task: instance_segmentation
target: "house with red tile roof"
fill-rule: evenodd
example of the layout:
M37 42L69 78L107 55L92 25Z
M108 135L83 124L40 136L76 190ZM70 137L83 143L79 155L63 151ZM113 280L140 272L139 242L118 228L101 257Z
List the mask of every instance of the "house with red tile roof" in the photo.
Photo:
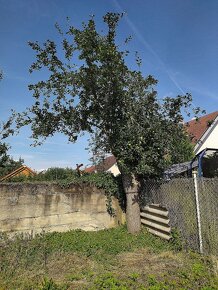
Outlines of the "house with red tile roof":
M202 151L207 148L218 149L218 111L214 111L216 112L211 113L199 118L198 120L194 119L190 121L186 124L187 131L191 138L192 138L192 142L195 146L194 148L194 152L196 155Z
M218 148L218 111L209 114L201 117L197 119L193 119L185 124L185 127L189 135L194 146L194 150L195 156L193 160L178 164L175 164L165 170L164 174L166 178L171 178L177 176L191 176L193 168L198 170L198 175L206 177L214 177L217 171L218 167L218 154L217 156Z
M97 165L94 165L90 167L84 169L84 172L90 173L99 172L109 172L116 176L120 174L120 172L117 165L116 158L112 155L107 157L104 160Z

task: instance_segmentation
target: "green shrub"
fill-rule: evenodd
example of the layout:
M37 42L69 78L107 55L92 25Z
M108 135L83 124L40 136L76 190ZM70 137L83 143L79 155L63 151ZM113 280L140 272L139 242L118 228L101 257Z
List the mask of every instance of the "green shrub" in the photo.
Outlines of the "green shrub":
M181 251L183 248L183 243L181 235L178 229L177 228L173 228L171 232L171 234L172 238L171 238L170 242L173 246L174 250L179 251Z
M30 182L47 181L51 182L52 181L56 181L69 179L73 179L77 177L78 175L76 171L70 168L62 168L56 167L52 167L33 176L28 176L22 175L14 177L8 180L10 182Z

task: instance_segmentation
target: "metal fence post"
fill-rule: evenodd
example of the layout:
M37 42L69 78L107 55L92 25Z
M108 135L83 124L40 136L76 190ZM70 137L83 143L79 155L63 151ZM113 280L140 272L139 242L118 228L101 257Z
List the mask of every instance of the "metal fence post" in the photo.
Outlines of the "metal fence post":
M195 190L195 194L196 208L197 217L198 231L199 241L199 245L200 253L203 253L203 244L202 239L201 222L200 212L199 195L198 187L197 176L197 171L193 171L194 186Z

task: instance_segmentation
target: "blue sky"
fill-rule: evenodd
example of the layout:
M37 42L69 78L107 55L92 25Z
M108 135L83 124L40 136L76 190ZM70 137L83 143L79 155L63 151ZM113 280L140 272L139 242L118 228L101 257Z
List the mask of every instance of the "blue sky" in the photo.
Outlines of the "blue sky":
M208 113L218 110L218 1L212 0L112 0L0 0L0 67L4 72L4 79L0 83L0 120L6 120L10 113L11 107L19 112L32 103L31 95L28 89L28 85L46 76L39 73L30 75L28 71L29 67L34 60L34 54L27 44L29 40L42 42L48 39L57 40L58 36L54 27L55 21L66 26L66 17L69 16L73 25L80 26L82 21L86 21L91 14L95 14L99 30L103 28L102 17L107 11L127 12L119 27L117 40L120 45L127 36L132 35L133 39L129 46L129 50L133 52L138 51L143 61L142 70L145 75L152 74L159 82L157 89L160 97L167 96L174 96L188 92L192 93L195 105L204 108ZM26 165L38 170L54 166L74 168L76 163L88 164L90 156L86 149L88 146L87 135L83 136L76 144L68 144L66 136L58 135L49 139L40 147L31 147L30 132L29 128L23 128L19 135L11 137L8 141L11 145L10 154L16 158L23 157ZM133 65L132 59L128 58L129 66Z

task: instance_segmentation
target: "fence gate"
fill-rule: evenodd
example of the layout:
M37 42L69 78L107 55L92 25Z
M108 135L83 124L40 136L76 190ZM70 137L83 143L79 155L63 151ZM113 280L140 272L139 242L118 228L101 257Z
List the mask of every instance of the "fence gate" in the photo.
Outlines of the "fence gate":
M169 240L171 239L171 230L168 210L164 207L158 204L151 204L142 208L140 213L141 219L141 223L145 225L149 232L164 239Z

